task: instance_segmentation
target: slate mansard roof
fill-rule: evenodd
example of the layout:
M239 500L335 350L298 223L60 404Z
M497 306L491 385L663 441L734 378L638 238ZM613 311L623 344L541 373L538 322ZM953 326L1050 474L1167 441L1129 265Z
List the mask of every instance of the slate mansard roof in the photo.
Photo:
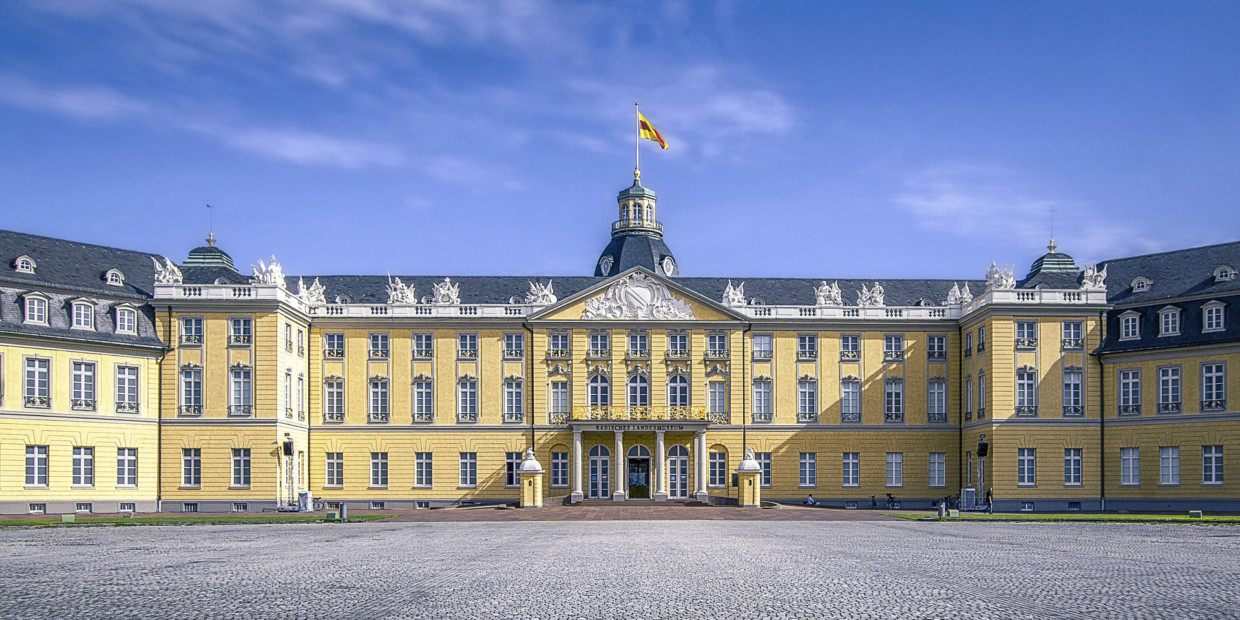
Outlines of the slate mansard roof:
M1175 297L1240 293L1240 278L1215 283L1213 273L1219 267L1225 265L1233 269L1240 269L1240 241L1105 261L1098 265L1107 269L1108 302L1119 305L1150 303ZM1147 291L1133 292L1132 283L1139 276L1153 281Z

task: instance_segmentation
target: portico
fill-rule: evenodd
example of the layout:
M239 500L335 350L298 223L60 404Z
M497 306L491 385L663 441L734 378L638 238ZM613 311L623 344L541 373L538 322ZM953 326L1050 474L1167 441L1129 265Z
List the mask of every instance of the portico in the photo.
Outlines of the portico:
M587 499L611 499L615 501L650 498L660 502L670 499L696 499L704 502L708 500L707 483L707 420L574 420L568 424L573 432L572 481L571 502L575 503Z

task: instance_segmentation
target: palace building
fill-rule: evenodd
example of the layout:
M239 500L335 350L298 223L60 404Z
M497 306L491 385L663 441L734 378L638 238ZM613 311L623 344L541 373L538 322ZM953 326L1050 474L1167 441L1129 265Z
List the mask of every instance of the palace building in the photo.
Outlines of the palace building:
M996 510L1240 510L1240 415L1227 394L1240 380L1240 242L1078 265L1052 243L1023 276L991 264L983 279L935 280L883 279L706 278L682 275L656 216L656 195L636 178L618 197L619 216L591 275L540 277L286 275L275 257L243 273L212 237L181 260L0 230L0 513L256 511L295 505L304 493L355 509L396 509L517 500L522 454L530 447L546 471L542 493L550 501L653 499L736 503L735 472L747 448L755 452L764 499L799 501L809 494L828 506L868 508L892 498L904 508L925 508L958 493L967 508L992 497Z

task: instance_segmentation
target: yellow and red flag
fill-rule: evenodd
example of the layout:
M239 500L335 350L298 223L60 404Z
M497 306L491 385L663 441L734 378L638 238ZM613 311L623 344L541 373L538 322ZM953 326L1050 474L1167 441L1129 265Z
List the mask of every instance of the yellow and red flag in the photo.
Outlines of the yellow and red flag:
M662 149L668 149L668 144L643 114L638 111L639 131L640 137L652 140L658 142Z

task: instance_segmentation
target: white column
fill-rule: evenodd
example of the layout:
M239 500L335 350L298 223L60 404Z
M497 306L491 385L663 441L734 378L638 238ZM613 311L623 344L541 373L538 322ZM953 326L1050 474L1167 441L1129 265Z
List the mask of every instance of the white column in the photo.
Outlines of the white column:
M623 449L623 431L618 430L614 431L615 439L615 452L613 476L614 484L613 501L625 501L627 493L626 490L627 485L626 466L625 468L626 459Z
M695 483L695 496L697 500L704 502L708 501L707 480L707 450L706 433L704 429L695 433L695 462L696 466Z
M574 430L573 435L573 488L570 498L570 502L575 503L581 501L583 497L583 440L582 431L578 430Z
M657 501L665 501L667 498L665 487L665 459L666 455L665 440L665 432L662 430L657 430L654 460L654 493L653 498Z

